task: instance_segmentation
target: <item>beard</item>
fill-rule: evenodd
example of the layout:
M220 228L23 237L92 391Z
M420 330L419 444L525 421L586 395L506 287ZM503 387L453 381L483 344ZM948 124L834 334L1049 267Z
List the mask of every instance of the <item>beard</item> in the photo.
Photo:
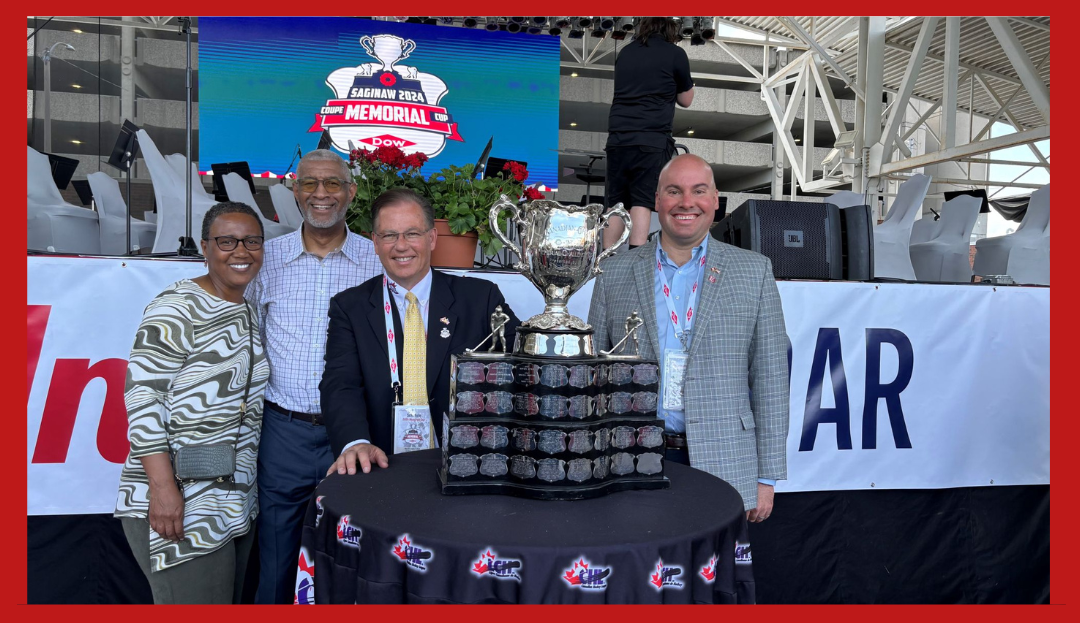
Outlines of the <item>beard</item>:
M339 225L345 220L346 214L345 209L325 215L315 215L311 209L304 209L303 214L305 223L311 227L318 229L328 229L333 228Z

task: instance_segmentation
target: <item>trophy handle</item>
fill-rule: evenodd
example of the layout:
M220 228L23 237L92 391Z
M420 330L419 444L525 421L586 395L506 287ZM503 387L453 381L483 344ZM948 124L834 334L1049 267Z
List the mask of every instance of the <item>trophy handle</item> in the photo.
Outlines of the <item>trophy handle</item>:
M410 39L406 41L402 48L402 54L398 61L403 60L409 56L411 52L415 50L416 45L414 41Z
M368 54L374 57L374 44L373 39L369 36L364 36L360 37L359 42L363 48L367 51Z
M499 200L489 209L489 223L492 230L496 237L505 245L516 253L521 260L524 257L520 246L508 239L498 226L498 215L504 211L510 211L513 215L513 221L516 222L520 219L520 214L517 205L508 199L507 195L501 194Z
M598 275L603 272L600 267L600 262L615 253L626 241L630 235L632 225L630 217L627 211L623 208L623 204L619 202L604 214L601 218L600 226L602 231L606 226L609 219L613 216L617 216L624 221L624 230L618 241L599 255L594 268L594 275Z

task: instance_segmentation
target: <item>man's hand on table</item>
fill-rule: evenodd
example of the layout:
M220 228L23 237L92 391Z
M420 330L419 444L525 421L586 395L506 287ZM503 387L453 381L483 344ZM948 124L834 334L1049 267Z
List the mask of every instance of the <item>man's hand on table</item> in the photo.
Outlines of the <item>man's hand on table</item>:
M358 462L362 472L367 473L371 472L372 465L376 464L380 467L385 468L389 467L386 453L378 447L368 443L361 443L345 449L335 462L331 465L326 474L328 476L336 471L339 474L355 474L357 471L356 467Z

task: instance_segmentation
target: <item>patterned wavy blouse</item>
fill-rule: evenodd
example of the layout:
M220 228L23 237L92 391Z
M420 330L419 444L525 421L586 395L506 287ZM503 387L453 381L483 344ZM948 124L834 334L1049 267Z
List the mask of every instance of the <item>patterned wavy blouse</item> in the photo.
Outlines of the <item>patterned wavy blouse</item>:
M237 442L235 482L201 481L184 485L184 539L178 543L166 540L150 529L151 569L158 571L211 552L248 531L257 512L256 461L262 422L263 393L269 374L257 326L249 327L247 303L232 303L213 296L187 278L170 286L147 305L130 355L125 386L125 400L129 421L128 434L131 450L122 471L114 516L148 517L149 484L139 458L192 445ZM254 366L247 411L237 435L240 409L249 370L249 331L254 331ZM251 313L252 322L257 323L257 314Z

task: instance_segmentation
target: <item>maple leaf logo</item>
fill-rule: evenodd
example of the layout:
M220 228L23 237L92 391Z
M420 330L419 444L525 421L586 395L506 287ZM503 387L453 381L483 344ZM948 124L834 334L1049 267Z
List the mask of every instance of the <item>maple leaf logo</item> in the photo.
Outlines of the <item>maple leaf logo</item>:
M412 544L405 535L399 540L399 544L394 547L393 553L401 559L404 560L407 558L407 547Z
M651 574L650 579L650 583L657 587L662 587L662 573L663 569L662 564L658 564L656 573Z
M714 556L710 559L709 563L700 570L700 573L704 579L711 582L715 579L715 573L716 557Z
M480 558L473 566L471 570L475 573L482 575L488 572L490 562L494 560L494 554L489 550L480 556Z
M575 562L572 568L564 573L563 579L567 581L571 585L576 586L581 584L581 580L580 571L587 570L589 565L583 559L579 559L579 561Z

